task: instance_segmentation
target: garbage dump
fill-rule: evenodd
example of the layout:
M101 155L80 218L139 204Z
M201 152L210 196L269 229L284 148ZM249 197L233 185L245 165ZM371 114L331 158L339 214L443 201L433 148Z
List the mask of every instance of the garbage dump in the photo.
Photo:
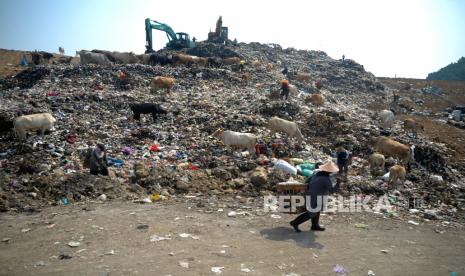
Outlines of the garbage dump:
M347 181L341 184L341 194L388 195L395 197L400 209L408 211L409 206L400 205L401 199L413 196L422 199L424 210L436 208L440 216L455 219L463 218L465 188L463 180L464 165L448 163L448 152L442 144L425 140L424 136L413 137L398 129L391 133L391 138L410 146L415 145L414 158L405 183L402 187L389 187L383 179L364 172L364 162L373 151L369 139L380 134L380 129L367 106L380 101L388 95L388 89L354 60L337 61L320 51L304 51L272 44L244 43L225 45L199 42L195 48L187 50L187 54L217 60L217 64L178 63L147 65L135 56L95 50L91 53L106 55L109 63L105 65L50 64L33 67L11 77L0 80L0 210L34 211L49 205L65 204L95 198L136 200L146 197L169 197L184 193L200 193L206 195L234 193L257 197L267 191L276 192L277 185L288 180L291 175L302 183L311 176L317 162L323 162L334 157L336 147L343 146L352 153ZM56 120L53 129L43 134L30 130L25 139L18 139L13 130L15 117L37 113L51 113ZM212 133L219 129L252 134L257 137L255 152L242 148L228 147ZM299 90L286 100L270 99L270 94L279 89L284 65L292 72L301 72L310 75L310 80L290 81ZM269 134L268 121L275 116L294 122L299 126L304 138L301 144L281 133ZM108 176L90 174L86 161L98 143L105 146ZM168 93L164 90L152 91L149 83L156 76L172 77L175 83ZM130 106L139 103L158 104L165 112L159 114L143 113L136 117ZM309 92L322 94L327 101L318 107L304 101ZM244 69L220 61L237 56L246 61ZM316 81L322 82L321 90L313 89ZM166 55L179 53L164 50L157 53ZM243 78L244 70L248 72L249 78Z

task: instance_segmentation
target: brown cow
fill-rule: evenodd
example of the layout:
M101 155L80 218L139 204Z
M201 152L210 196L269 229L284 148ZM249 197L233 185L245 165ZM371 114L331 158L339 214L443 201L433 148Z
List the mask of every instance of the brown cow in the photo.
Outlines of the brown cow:
M252 62L252 66L256 69L258 69L261 65L261 61L259 60L253 60Z
M408 119L404 120L404 129L406 132L410 132L409 131L415 135L416 136L419 131L423 131L424 130L424 126L418 122L413 119Z
M157 76L152 79L150 84L152 93L153 92L155 92L159 89L166 88L167 93L169 93L171 88L174 86L174 78L168 77Z
M373 154L369 156L368 161L370 168L371 174L374 175L380 172L382 172L384 171L385 161L385 157L381 154L377 153L373 153Z
M412 158L412 154L411 150L408 146L398 142L386 137L381 136L373 139L374 149L380 153L386 156L390 156L399 160L405 165L408 165Z
M266 70L269 71L271 71L273 68L273 64L272 63L268 63L266 66Z
M318 107L323 106L325 99L325 97L323 95L319 94L311 94L311 95L306 97L305 99L305 103L311 103L316 106Z
M173 56L173 60L174 60L176 64L190 65L194 63L193 56L188 55L184 54L174 54Z
M389 171L389 178L388 183L389 185L393 185L396 184L396 183L399 179L402 185L405 181L406 175L406 170L403 166L399 165L395 165L391 167Z
M235 65L240 64L240 58L236 57L230 57L232 58L227 58L222 60L222 64L227 65Z
M311 75L310 74L302 73L297 73L297 75L295 77L296 80L302 82L309 81L311 79Z
M242 80L246 82L250 79L250 74L248 72L244 72L242 75Z

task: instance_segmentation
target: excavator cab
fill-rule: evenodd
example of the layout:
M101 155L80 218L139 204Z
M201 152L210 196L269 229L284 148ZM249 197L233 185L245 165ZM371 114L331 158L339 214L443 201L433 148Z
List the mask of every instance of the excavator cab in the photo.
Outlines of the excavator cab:
M178 40L186 41L190 41L190 36L186 33L184 33L180 32L182 33L177 33Z
M180 33L176 33L177 40L169 40L169 41L166 46L168 48L178 50L184 48L190 48L194 47L194 45L193 41L191 41L189 34L182 32L178 32Z

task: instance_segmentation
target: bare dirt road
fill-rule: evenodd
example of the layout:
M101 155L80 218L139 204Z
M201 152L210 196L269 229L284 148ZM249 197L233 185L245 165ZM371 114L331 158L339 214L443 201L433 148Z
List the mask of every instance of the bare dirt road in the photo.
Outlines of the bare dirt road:
M129 202L91 203L48 208L39 213L31 214L1 214L0 222L0 275L219 275L211 270L218 270L223 275L336 275L332 268L337 264L342 265L350 275L366 275L370 269L377 275L449 275L452 270L463 276L465 272L465 235L462 226L452 223L445 227L439 222L414 225L398 219L386 219L379 215L365 213L324 215L321 220L328 227L325 232L310 232L308 224L304 225L302 233L294 233L287 223L293 216L280 214L281 218L258 212L259 204L234 217L228 217L231 204L227 203L221 209L198 206L189 200L178 202L171 200L152 204L142 205ZM160 241L149 241L155 236L168 238ZM67 244L72 241L79 242L79 246L71 247ZM233 197L228 202L237 203Z

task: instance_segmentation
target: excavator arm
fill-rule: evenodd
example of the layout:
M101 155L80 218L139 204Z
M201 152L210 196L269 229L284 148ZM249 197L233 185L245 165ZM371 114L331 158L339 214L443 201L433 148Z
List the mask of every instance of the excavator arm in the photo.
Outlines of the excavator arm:
M155 29L160 30L166 32L169 41L176 41L177 39L176 34L171 27L163 23L151 20L148 18L145 19L146 40L146 52L153 52L152 35L152 29Z

